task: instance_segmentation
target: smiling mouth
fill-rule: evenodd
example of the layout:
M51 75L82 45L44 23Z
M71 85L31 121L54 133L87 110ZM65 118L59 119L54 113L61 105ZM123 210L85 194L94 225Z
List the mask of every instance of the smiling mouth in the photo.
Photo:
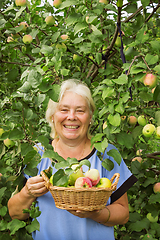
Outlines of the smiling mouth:
M78 126L68 125L64 125L65 128L72 129L78 129L80 127Z

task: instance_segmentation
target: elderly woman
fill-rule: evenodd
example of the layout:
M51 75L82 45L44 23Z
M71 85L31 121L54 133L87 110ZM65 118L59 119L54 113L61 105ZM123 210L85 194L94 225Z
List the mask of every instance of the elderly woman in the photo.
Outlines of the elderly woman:
M116 163L112 157L107 156L107 151L113 149L117 149L113 145L109 144L106 152L103 158L110 158L114 163L114 169L110 172L103 168L100 160L97 155L97 150L93 147L91 147L91 137L89 131L92 121L92 117L95 107L89 88L84 84L76 80L67 80L62 83L58 104L50 100L46 114L46 118L51 128L52 145L55 151L65 159L69 157L76 158L79 162L83 159L88 159L91 164L91 168L99 169L100 177L106 177L110 179L114 173L120 173L120 179L117 186L117 190L110 197L105 208L99 211L68 211L56 208L52 197L45 187L43 179L40 175L41 171L48 168L51 164L50 159L46 158L42 158L41 162L37 166L39 175L33 177L25 176L27 179L26 184L19 193L18 193L11 198L8 203L9 212L11 217L23 220L29 216L25 213L23 213L23 209L30 208L32 202L36 200L42 214L38 218L40 225L40 231L33 232L33 238L36 240L87 240L114 240L114 225L121 224L125 224L129 218L129 214L127 194L127 190L136 182L136 178L130 172L122 159L120 166ZM43 148L39 143L39 152L42 157L43 152ZM53 174L57 170L53 168Z

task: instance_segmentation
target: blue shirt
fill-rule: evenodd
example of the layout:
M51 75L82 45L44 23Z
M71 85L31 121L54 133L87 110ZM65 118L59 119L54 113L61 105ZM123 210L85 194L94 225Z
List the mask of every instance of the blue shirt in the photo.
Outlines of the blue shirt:
M108 227L94 221L88 218L80 218L70 213L66 210L58 209L55 205L54 200L50 192L49 192L44 195L37 198L38 205L41 212L41 214L37 219L40 224L40 231L33 232L33 239L36 240L115 240L114 235L114 227ZM123 195L137 180L132 174L122 159L120 166L115 162L113 158L107 155L107 153L104 154L104 159L108 158L114 162L114 166L113 170L109 171L102 167L101 162L97 155L97 150L93 149L91 153L84 158L89 160L91 164L91 168L95 168L99 170L100 177L106 177L110 179L116 173L120 173L120 177L119 181L117 185L117 191L113 192L106 205L108 205L115 201ZM49 158L42 158L41 162L37 165L39 175L42 170L44 170L51 166L51 162ZM109 144L107 150L116 149L113 145ZM40 148L42 148L39 152L41 156L43 155L43 147L39 144ZM85 173L88 169L87 166L83 166L83 170ZM57 171L54 167L53 169L53 174Z

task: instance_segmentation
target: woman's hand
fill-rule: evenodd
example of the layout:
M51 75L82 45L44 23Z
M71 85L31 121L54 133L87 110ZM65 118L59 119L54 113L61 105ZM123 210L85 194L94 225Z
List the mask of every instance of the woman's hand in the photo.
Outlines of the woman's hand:
M90 211L75 210L69 210L69 212L76 216L80 217L81 218L94 218L95 216L95 218L99 216L100 210Z
M48 192L47 187L46 189L44 182L45 184L45 182L42 177L38 176L34 176L36 177L32 177L27 180L25 187L27 192L32 198L36 198L41 196Z

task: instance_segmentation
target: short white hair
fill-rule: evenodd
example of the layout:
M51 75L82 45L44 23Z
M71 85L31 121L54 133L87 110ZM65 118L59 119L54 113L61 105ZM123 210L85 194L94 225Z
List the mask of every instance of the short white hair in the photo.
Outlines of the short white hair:
M90 90L86 84L76 79L70 79L62 82L59 96L58 101L59 102L54 102L54 101L50 99L48 105L46 113L46 119L49 124L50 128L51 126L51 131L50 135L53 139L57 137L58 137L54 124L54 122L52 122L52 117L54 114L58 105L58 104L62 99L64 95L67 91L70 91L75 93L83 97L87 102L89 107L90 113L91 117L92 116L95 109L95 105L93 99L91 95L91 91ZM87 135L89 139L90 137L91 139L90 130L91 124L90 124ZM92 124L92 121L91 122Z

